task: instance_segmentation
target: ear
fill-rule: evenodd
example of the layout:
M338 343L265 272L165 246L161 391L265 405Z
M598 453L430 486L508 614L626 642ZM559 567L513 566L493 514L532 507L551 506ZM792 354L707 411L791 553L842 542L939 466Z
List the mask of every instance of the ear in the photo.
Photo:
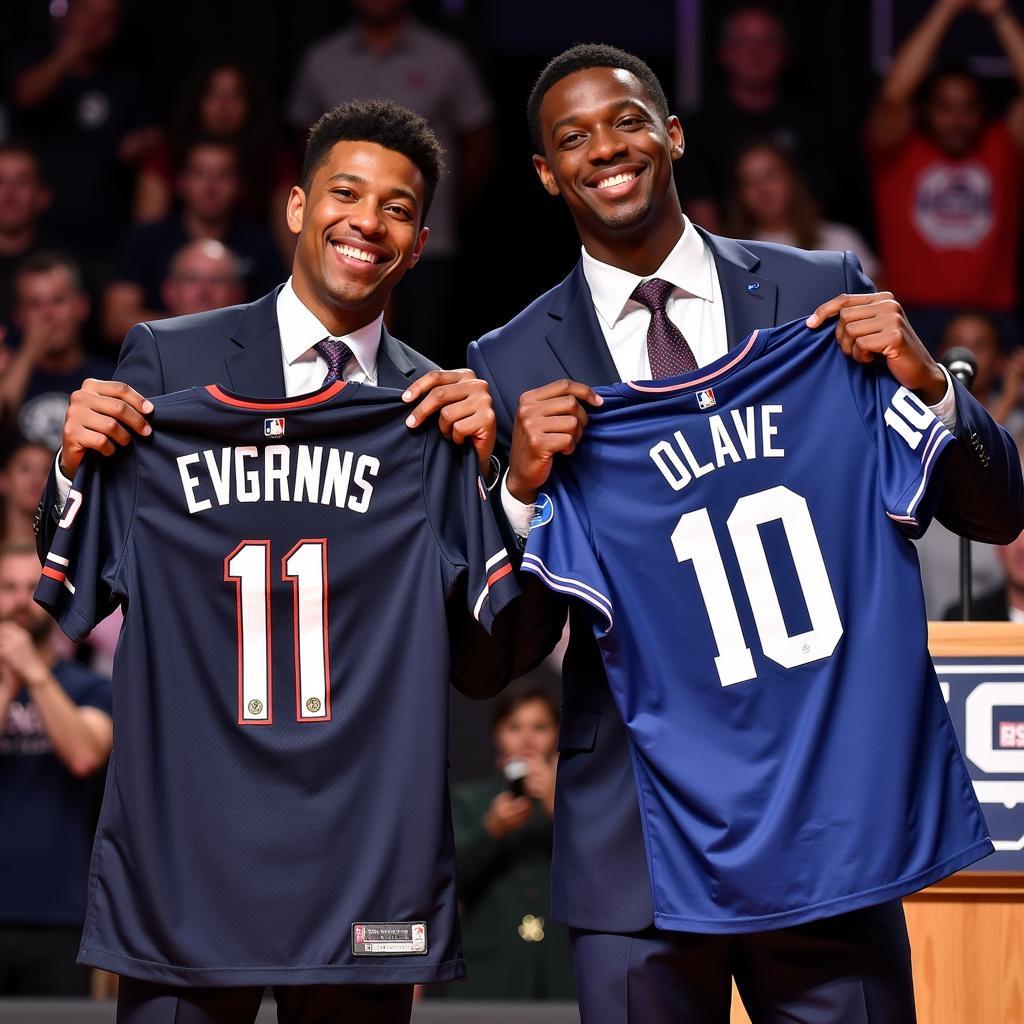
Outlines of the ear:
M286 220L288 228L293 234L298 235L302 231L306 198L304 191L298 186L293 186L288 198L286 208Z
M429 228L423 227L419 233L416 241L411 251L408 263L409 267L415 266L421 255L424 247L429 236Z
M672 158L674 160L679 159L683 154L685 146L685 140L681 122L677 116L673 115L668 118L666 125L666 129L669 140Z
M553 196L560 195L560 191L547 158L539 154L535 154L532 159L535 170L539 177L543 186L548 193Z

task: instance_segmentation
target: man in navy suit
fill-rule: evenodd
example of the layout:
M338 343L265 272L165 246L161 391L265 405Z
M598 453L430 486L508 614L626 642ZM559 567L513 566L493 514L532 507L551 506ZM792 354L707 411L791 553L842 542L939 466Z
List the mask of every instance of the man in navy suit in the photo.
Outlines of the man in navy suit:
M344 105L325 115L311 130L300 185L292 190L287 208L288 224L298 237L291 277L281 288L251 304L137 325L127 334L114 381L88 380L72 397L63 432L63 445L40 507L39 542L44 559L56 527L54 513L69 482L87 450L108 454L151 430L144 416L153 408L145 397L211 383L223 383L247 397L286 397L319 390L328 375L403 390L410 405L409 427L418 427L434 413L445 436L474 445L484 476L493 475L490 460L495 438L495 422L487 385L467 370L444 372L393 337L383 328L383 310L393 288L417 261L429 234L424 222L443 164L441 147L423 119L392 103L372 101ZM258 977L245 987L189 988L122 978L117 1019L125 1024L163 1024L172 1020L208 1024L254 1020L264 991ZM393 1024L408 1021L412 1002L412 985L311 984L275 987L279 1020L298 1024L358 1019ZM491 645L462 602L451 596L447 602L454 682L478 697L502 682L505 647Z
M586 428L588 406L600 401L591 386L653 377L649 330L682 338L697 366L719 357L756 329L807 316L811 328L837 316L836 339L847 355L863 364L883 357L899 382L917 393L953 429L959 442L949 459L938 518L955 531L991 543L1006 543L1024 527L1020 464L1011 441L974 400L929 357L891 293L876 293L851 253L811 253L777 245L743 243L711 235L690 223L680 209L671 166L683 154L683 133L656 78L643 61L609 46L578 46L558 56L541 74L528 106L537 152L533 162L545 190L566 200L583 244L582 258L567 279L535 301L511 322L470 345L469 364L492 385L500 446L511 453L501 499L510 525L521 538L528 530L533 501L547 478L555 455L570 455ZM613 702L587 615L579 608L569 608L570 640L564 663L552 878L553 915L570 925L583 1022L727 1022L733 976L755 1023L780 1021L906 1024L915 1018L909 948L901 906L896 901L795 927L744 935L704 935L656 930L626 730ZM557 597L526 579L517 614L523 631L516 646L522 660L537 660L556 643L568 613ZM633 297L638 284L661 280L658 332L652 305Z

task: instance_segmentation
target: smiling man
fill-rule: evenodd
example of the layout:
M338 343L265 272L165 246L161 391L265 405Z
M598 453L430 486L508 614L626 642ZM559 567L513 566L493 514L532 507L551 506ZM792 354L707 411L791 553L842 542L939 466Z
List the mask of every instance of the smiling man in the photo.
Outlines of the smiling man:
M147 613L144 596L116 595L131 611L119 642L114 685L127 687L114 761L133 782L122 815L119 785L104 803L89 920L80 956L122 974L117 1018L123 1024L242 1022L255 1019L265 984L275 985L279 1021L297 1024L370 1019L387 1024L409 1020L414 982L459 978L464 971L455 921L454 865L445 784L447 683L480 697L502 673L482 652L484 632L475 619L502 572L489 545L486 585L474 608L464 576L434 582L427 567L437 536L409 525L427 506L427 487L443 472L423 456L409 472L381 470L379 460L361 455L352 471L327 431L323 494L320 501L320 448L306 477L306 499L279 490L291 512L263 496L274 519L304 529L325 554L317 566L332 615L303 620L301 636L329 646L329 630L347 631L318 669L345 690L320 736L284 713L271 723L271 695L243 703L235 720L234 654L235 596L202 583L200 528L189 520L189 587L202 590L192 602L179 598L151 546L138 557L165 606ZM201 385L223 384L246 397L226 404L309 410L343 390L399 411L388 420L396 451L451 450L447 442L415 430L436 413L441 434L474 447L466 456L473 506L489 516L490 504L475 468L488 475L495 425L487 385L467 370L441 371L383 328L383 307L428 240L425 218L442 168L442 150L424 120L392 103L347 104L324 115L311 130L300 183L291 191L286 218L297 239L291 280L255 303L134 326L125 339L115 381L88 380L71 400L58 461L41 509L44 556L56 531L59 543L84 546L126 520L102 501L113 489L87 485L173 440L174 428L150 427L167 403L146 398ZM70 548L48 559L78 576L57 588L61 601L77 600L104 587L106 567ZM259 473L239 469L235 481L252 487L221 521L233 538L261 536ZM182 512L155 474L132 486L139 523ZM351 557L330 563L346 574L343 587L327 575L327 541L341 549L362 528L370 534L357 555L385 560L392 574L354 568ZM188 681L187 693L165 684L172 653L136 654L170 635L197 644L175 676ZM395 870L380 884L336 847L365 825L364 859ZM87 451L109 456L126 444L131 450L83 470L58 531L52 512ZM471 532L447 491L440 501L446 529L468 545ZM199 817L210 821L212 846L189 840L176 856L170 849ZM188 717L189 757L166 760L168 743L182 740L173 716ZM106 607L105 598L67 615L83 633ZM415 742L395 742L395 711L415 719ZM162 848L159 857L130 831L153 810L161 824L139 829ZM148 691L171 700L174 712L146 719ZM260 904L259 914L230 912L232 890ZM202 794L175 771L205 764ZM387 479L413 488L408 498L382 500ZM262 664L265 686L272 675L266 647L237 664ZM185 475L189 513L211 509L192 496L199 477ZM355 622L343 600L371 610L372 627ZM199 606L213 610L185 627L173 620ZM400 558L429 589L426 599L400 570ZM352 811L372 801L387 812L384 821ZM355 527L340 509L365 514L371 490L376 508ZM285 420L258 420L270 437L283 436ZM159 880L164 862L173 864L182 886ZM289 642L271 648L290 650L289 616L273 613ZM216 601L229 606L227 630L217 627ZM245 735L245 713L271 727ZM220 582L223 543L208 560ZM302 706L312 715L331 705L314 697ZM381 916L354 923L370 906L389 908ZM356 730L372 756L354 756ZM313 392L317 395L288 406L279 400ZM238 567L232 554L222 570L228 580ZM140 781L151 780L159 797L150 800ZM427 555L412 546L419 535L427 539ZM237 866L230 850L252 850ZM277 857L261 856L269 835ZM310 510L328 519L309 527ZM401 802L422 781L421 797ZM303 670L296 640L296 680ZM239 460L256 450L237 446Z
M468 362L493 386L500 444L511 451L501 499L511 525L520 536L551 520L552 504L534 505L557 456L570 457L587 429L587 408L602 403L593 386L681 375L720 358L759 329L804 318L813 330L837 315L836 341L846 355L861 364L884 360L896 380L932 407L961 442L951 446L937 516L948 526L974 539L1006 543L1023 528L1021 472L1012 443L977 403L930 358L891 293L875 293L852 253L819 253L713 236L689 222L680 208L672 167L684 152L684 134L656 77L641 59L610 46L582 45L560 54L543 70L530 98L527 112L536 148L533 162L544 189L566 202L582 243L581 259L571 274L506 325L472 344ZM732 976L757 1023L781 1021L907 1024L914 1016L909 949L900 903L892 900L774 931L742 921L739 908L722 906L737 917L712 935L653 926L652 871L672 873L679 865L657 863L645 850L630 744L671 734L656 720L638 741L628 733L608 685L587 605L578 601L569 608L570 636L564 663L552 874L552 913L571 927L577 986L584 1023L728 1022ZM525 581L518 608L520 659L537 660L558 642L567 613L564 603ZM729 814L747 820L763 807L703 807L714 823L714 847L727 843ZM698 750L678 754L696 774L714 770ZM706 621L707 609L701 603L677 608L682 621ZM754 753L730 750L733 760L746 767ZM704 887L721 899L710 877Z

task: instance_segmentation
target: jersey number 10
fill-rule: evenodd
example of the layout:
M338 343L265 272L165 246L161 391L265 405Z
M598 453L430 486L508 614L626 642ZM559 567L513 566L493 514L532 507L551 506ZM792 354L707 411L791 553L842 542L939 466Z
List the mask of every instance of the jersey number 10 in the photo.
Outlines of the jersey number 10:
M726 523L765 656L783 667L791 668L831 656L844 631L805 498L782 486L743 496L737 501ZM757 677L750 649L746 644L722 557L707 508L701 508L682 515L670 536L678 562L692 561L719 654L714 660L723 687ZM758 526L779 519L783 525L811 625L809 630L793 635L788 633Z
M271 621L271 545L269 540L248 540L241 543L224 559L224 580L236 585L238 664L238 725L272 724ZM299 722L320 722L330 720L330 674L327 635L327 539L302 539L281 558L281 580L293 585L293 617L296 717Z

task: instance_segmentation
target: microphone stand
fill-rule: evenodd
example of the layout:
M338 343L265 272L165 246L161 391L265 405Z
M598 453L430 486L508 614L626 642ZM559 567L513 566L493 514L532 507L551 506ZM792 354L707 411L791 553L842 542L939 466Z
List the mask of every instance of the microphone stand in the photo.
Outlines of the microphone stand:
M972 556L971 541L964 537L959 537L960 607L962 621L970 621L972 617L972 596L971 592L972 574ZM972 353L967 349L958 347L950 350L942 360L944 367L970 392L973 386L977 365Z

